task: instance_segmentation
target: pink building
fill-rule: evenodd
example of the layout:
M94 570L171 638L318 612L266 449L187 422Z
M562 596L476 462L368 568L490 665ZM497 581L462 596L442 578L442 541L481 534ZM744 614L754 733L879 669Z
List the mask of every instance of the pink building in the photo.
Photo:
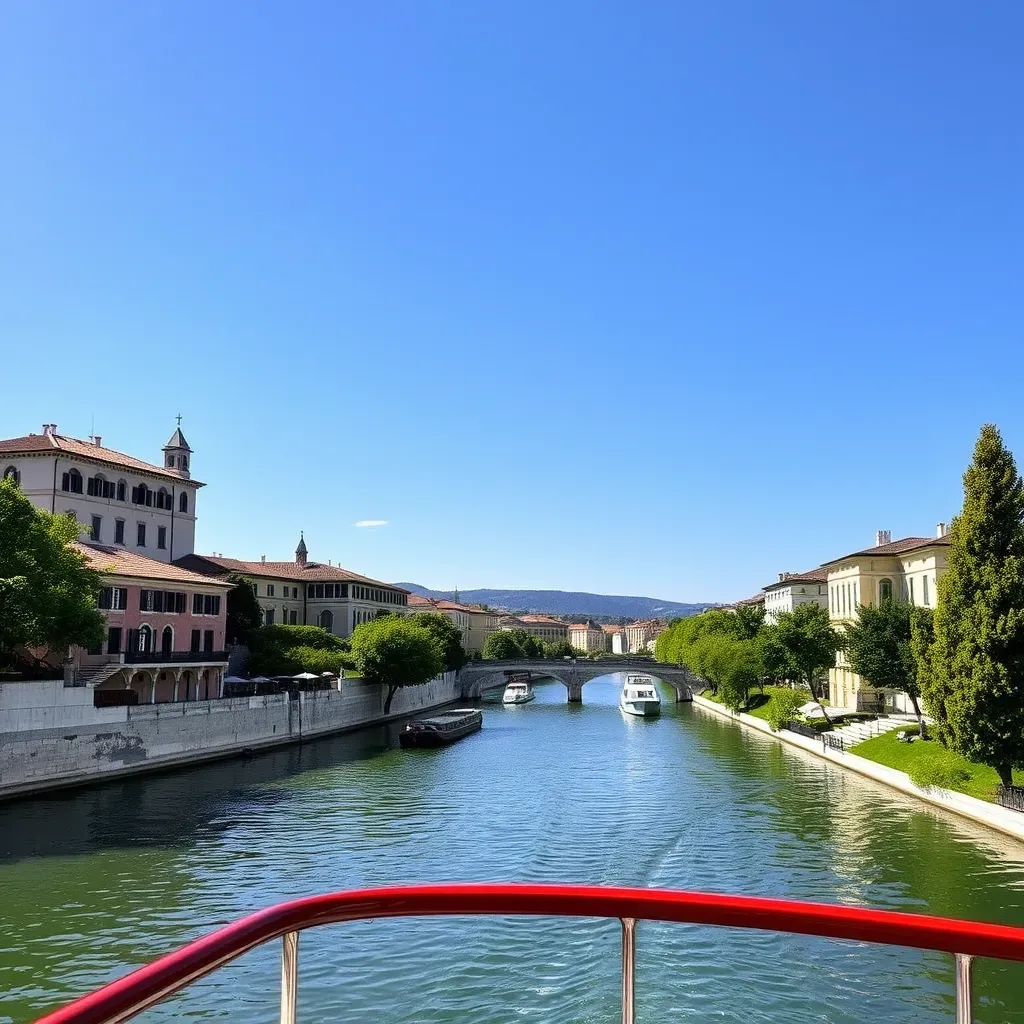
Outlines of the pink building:
M233 585L115 547L81 543L76 546L102 575L104 585L98 603L107 618L107 636L98 650L72 649L68 671L72 685L86 685L96 690L96 705L126 701L107 693L114 691L134 690L140 704L209 699L221 696L225 671L226 595Z

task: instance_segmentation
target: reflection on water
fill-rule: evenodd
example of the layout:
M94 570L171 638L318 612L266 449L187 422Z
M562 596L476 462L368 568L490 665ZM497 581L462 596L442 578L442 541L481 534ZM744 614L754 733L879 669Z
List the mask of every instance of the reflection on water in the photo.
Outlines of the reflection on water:
M394 725L234 761L0 806L0 1021L23 1021L225 921L274 901L333 889L405 882L468 880L562 881L702 889L852 903L1024 924L1024 865L1020 846L692 707L664 702L660 720L624 717L616 707L621 680L607 676L585 685L583 707L567 707L561 683L541 684L533 704L509 707L487 703L484 730L446 750L402 752ZM335 926L302 936L299 1013L306 1019L338 1021L507 1021L519 1017L560 1023L615 1019L618 1003L618 931L615 923L543 919L394 920ZM949 957L802 937L645 923L639 930L638 1015L640 1020L805 1021L947 1021L953 1018ZM277 947L252 952L144 1018L276 1019ZM979 963L980 1022L1024 1021L1024 968Z

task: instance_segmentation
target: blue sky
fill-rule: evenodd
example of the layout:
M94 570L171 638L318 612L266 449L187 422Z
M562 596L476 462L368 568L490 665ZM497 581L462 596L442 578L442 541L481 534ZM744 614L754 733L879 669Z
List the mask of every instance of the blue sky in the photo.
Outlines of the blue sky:
M878 4L742 0L700 3L514 2L51 2L12 0L0 8L0 220L1 436L19 436L48 422L153 460L181 414L201 492L198 549L248 557L289 558L302 528L314 559L334 558L365 574L441 587L514 586L644 594L679 600L727 600L871 541L875 529L927 534L959 508L961 475L981 423L994 420L1024 460L1024 135L1022 125L1024 6L1015 0Z

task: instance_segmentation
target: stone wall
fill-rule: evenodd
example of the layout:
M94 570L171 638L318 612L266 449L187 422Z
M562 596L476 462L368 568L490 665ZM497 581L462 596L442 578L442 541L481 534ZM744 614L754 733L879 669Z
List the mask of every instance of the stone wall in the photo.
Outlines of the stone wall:
M344 681L342 690L302 693L293 699L280 695L102 709L76 705L77 722L64 716L58 725L43 717L37 720L40 727L0 732L0 797L98 780L104 778L242 753L261 747L288 743L384 722L455 701L459 694L454 672L420 686L402 689L395 697L389 717L384 718L382 688L357 681ZM74 687L71 693L92 696L92 690Z

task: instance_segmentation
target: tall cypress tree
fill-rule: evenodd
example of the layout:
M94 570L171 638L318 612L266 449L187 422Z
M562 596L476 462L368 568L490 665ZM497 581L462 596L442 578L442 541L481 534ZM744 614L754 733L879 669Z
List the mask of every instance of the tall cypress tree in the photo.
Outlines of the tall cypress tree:
M1024 485L995 425L984 425L975 448L973 459L964 476L964 506L952 523L948 569L938 582L934 656L935 681L933 699L942 703L936 714L948 745L970 759L993 766L1004 785L1012 785L1012 768L1024 767Z

